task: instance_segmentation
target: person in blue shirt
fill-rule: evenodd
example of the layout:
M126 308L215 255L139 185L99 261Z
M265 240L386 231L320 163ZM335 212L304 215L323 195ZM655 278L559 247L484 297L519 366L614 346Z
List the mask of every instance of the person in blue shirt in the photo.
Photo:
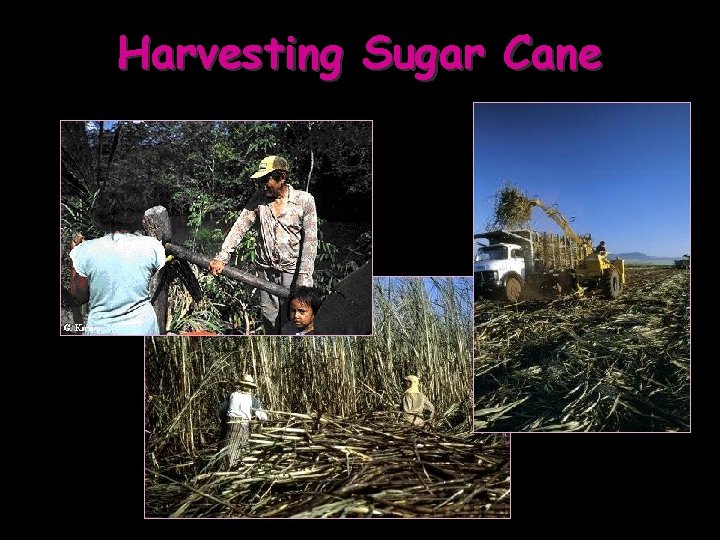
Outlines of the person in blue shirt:
M165 263L165 251L162 243L153 237L136 235L131 232L140 226L143 207L142 198L138 191L123 192L109 187L97 203L94 217L99 228L106 230L107 234L97 239L86 240L80 235L75 235L70 245L71 249L69 256L72 261L70 292L80 303L89 302L89 311L84 331L84 335L152 335L161 333L155 312L150 301L150 279Z

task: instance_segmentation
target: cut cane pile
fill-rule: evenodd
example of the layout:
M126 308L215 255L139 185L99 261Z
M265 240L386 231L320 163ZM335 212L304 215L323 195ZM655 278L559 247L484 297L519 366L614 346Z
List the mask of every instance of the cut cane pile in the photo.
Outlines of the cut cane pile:
M241 465L234 471L221 470L219 455L206 454L201 468L193 475L171 478L172 472L147 469L147 516L198 517L509 517L510 486L509 469L509 437L500 434L456 436L436 432L431 428L417 428L401 423L393 413L375 413L362 417L344 418L269 411L270 420L254 428Z

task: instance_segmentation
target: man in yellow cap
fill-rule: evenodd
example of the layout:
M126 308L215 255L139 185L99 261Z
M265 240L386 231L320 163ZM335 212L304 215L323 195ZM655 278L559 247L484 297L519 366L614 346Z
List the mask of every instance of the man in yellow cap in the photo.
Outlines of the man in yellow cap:
M309 193L293 188L289 183L289 168L287 160L279 156L268 156L261 161L258 170L250 177L258 182L258 188L241 213L225 239L220 251L208 266L214 277L222 272L229 259L229 255L242 240L245 234L253 225L257 225L256 262L262 271L264 279L289 288L299 286L313 286L314 263L317 251L317 217L314 197ZM266 334L279 334L281 325L280 299L262 290L260 295L263 324Z

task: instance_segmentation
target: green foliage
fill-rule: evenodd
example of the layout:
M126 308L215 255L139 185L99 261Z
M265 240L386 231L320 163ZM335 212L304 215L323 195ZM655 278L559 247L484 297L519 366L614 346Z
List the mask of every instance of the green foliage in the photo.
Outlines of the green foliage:
M363 264L371 260L371 254L372 234L367 231L358 235L352 243L339 246L324 240L324 235L319 232L318 250L314 278L316 286L327 292L333 292L338 282L357 269ZM325 223L319 220L320 224Z
M200 227L202 220L211 206L212 203L209 196L205 193L199 192L195 200L190 203L187 225L196 229Z
M256 248L258 237L257 231L253 229L247 232L235 250L235 264L244 263L254 263L257 257Z
M336 246L327 242L319 241L318 244L318 248L316 260L319 261L327 261L331 264L335 264L338 251Z

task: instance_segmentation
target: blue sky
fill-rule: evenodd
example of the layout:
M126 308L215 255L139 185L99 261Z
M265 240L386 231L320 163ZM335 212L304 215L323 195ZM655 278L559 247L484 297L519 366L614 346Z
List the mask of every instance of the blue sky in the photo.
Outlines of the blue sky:
M382 277L378 276L373 279L378 280L384 289L392 284L393 288L402 286L402 282L406 280L414 280L418 279L422 280L431 302L439 309L439 306L443 305L442 297L433 279L437 279L442 285L447 280L452 280L456 288L456 299L462 307L468 319L471 320L473 307L472 286L472 277L439 277L435 278L429 277Z
M119 121L114 120L110 121L102 121L104 125L104 130L110 130L114 128L114 127ZM89 130L94 130L98 129L98 125L100 121L89 121L85 124Z
M604 239L611 254L638 251L649 255L674 257L690 252L690 103L684 103L504 103L475 103L474 108L474 232L483 232L493 211L493 196L508 180L530 196L539 198L548 205L556 204L578 234L590 233L595 244ZM533 212L532 228L555 233L562 231L537 207Z

